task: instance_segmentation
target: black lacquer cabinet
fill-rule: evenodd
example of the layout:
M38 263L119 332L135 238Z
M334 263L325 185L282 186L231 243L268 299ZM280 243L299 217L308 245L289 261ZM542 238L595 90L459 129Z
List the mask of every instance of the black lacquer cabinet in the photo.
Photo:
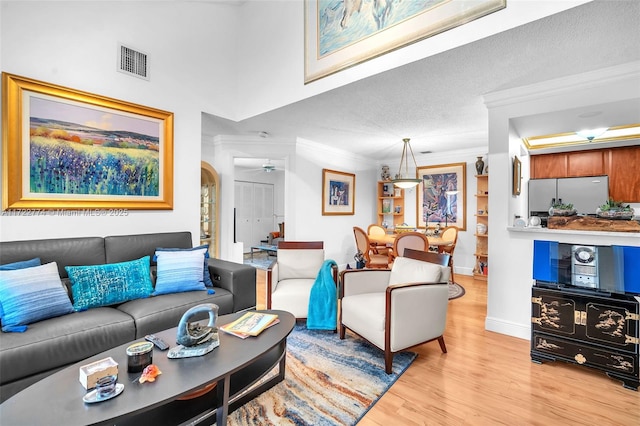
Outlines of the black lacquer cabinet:
M531 355L532 361L537 362L561 360L598 369L606 372L608 376L622 381L624 387L634 390L640 385L639 351L640 335L639 323L640 317L639 304L635 297L628 295L615 294L610 296L586 292L576 292L565 289L552 289L533 287L532 294L532 324Z

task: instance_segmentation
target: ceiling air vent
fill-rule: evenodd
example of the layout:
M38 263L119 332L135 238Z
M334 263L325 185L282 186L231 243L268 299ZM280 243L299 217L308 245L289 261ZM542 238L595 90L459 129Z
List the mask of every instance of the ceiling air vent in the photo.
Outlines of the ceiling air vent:
M118 70L124 73L138 77L149 81L149 74L147 54L135 50L126 46L119 44L119 59Z

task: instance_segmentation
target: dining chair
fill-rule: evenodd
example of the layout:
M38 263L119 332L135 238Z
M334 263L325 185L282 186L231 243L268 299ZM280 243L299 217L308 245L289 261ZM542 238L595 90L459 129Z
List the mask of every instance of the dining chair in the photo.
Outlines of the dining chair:
M398 257L403 255L405 249L409 248L422 251L427 251L429 246L428 239L423 233L415 232L400 233L395 239L393 246L389 253L388 260L390 264Z
M353 228L357 250L361 252L363 255L365 263L365 268L388 268L388 254L382 254L374 253L371 248L371 244L367 234L362 228L355 226Z
M449 226L444 229L442 233L441 238L446 241L450 241L450 244L438 246L439 253L444 253L450 255L449 262L450 272L451 270L450 276L452 283L454 279L454 266L453 261L454 251L457 243L458 233L458 228L454 226Z
M379 235L381 236L386 235L386 230L382 226L375 224L370 224L367 230L367 235ZM370 241L371 246L374 252L378 254L388 254L390 248L386 244L382 244Z

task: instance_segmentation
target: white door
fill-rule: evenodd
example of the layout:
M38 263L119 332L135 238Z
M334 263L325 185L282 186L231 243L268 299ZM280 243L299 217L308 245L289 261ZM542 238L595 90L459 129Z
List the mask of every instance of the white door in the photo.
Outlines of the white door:
M260 245L260 240L266 240L268 235L273 229L274 205L274 185L270 184L240 181L235 181L236 236L236 241L243 243L245 253L250 251L250 247Z

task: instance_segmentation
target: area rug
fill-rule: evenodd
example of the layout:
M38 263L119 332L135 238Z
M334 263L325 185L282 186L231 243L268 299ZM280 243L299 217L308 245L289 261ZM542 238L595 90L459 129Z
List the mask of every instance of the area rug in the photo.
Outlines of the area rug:
M350 333L341 341L338 334L330 331L307 330L304 321L299 321L287 340L286 371L285 380L230 414L227 423L232 426L277 425L337 425L355 425L402 374L417 356L411 352L400 352L393 357L393 374L387 375L384 370L384 352Z
M452 300L461 297L465 294L465 290L460 284L454 283L449 283L449 300Z

